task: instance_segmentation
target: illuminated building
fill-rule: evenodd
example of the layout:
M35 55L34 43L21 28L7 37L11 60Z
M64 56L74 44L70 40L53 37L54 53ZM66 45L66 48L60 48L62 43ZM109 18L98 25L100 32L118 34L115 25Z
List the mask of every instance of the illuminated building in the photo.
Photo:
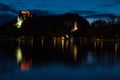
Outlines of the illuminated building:
M24 20L20 17L18 15L17 22L16 24L15 24L17 28L21 28L22 24Z
M17 28L21 28L22 25L24 21L25 20L30 17L32 17L32 16L31 12L27 11L21 10L18 17L17 16L17 21L15 25Z
M77 24L76 20L74 23L74 27L72 28L71 32L73 32L77 30L78 30Z
M27 18L32 17L32 15L30 11L21 10L19 14L19 17L21 17L25 20Z

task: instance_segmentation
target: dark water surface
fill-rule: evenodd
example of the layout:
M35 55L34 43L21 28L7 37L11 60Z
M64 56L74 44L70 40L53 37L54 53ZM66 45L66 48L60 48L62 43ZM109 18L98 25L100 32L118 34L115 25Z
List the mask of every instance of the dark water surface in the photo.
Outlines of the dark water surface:
M0 80L109 80L120 80L120 44L119 40L105 40L101 41L100 39L93 40L85 39L87 38L77 40L73 39L66 40L63 38L54 38L50 40L47 40L43 38L41 39L35 40L31 38L31 39L17 41L9 40L0 40Z

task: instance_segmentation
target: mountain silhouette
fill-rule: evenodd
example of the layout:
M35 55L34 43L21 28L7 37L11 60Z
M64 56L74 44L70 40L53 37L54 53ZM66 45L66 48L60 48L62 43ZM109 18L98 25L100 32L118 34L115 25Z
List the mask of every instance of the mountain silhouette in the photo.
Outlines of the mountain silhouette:
M55 15L39 16L38 16L34 14L32 14L32 17L29 17L25 19L21 27L22 28L17 28L15 25L17 21L17 18L5 24L0 27L0 33L1 31L0 36L3 37L14 37L27 36L31 36L35 37L42 36L50 37L57 36L55 37L60 36L62 36L66 34L78 36L86 35L86 31L87 31L90 25L89 25L88 21L81 16L80 16L76 14L70 13L65 13L67 14ZM74 22L77 22L78 25L77 26L78 28L79 29L73 32L71 32L71 30L74 26Z

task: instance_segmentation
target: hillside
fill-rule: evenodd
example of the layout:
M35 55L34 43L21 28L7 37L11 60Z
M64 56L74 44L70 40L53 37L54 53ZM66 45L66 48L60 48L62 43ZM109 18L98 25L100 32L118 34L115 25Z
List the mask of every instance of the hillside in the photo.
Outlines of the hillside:
M32 14L32 17L27 17L24 21L21 27L22 28L17 28L15 25L17 21L17 18L5 24L0 27L0 36L3 37L14 37L27 36L31 36L35 37L44 36L50 37L57 36L55 37L60 36L64 36L65 34L79 36L86 35L86 33L89 27L89 24L87 20L80 16L76 14L68 13L60 15L55 15L41 16L37 16L34 14ZM78 29L76 31L72 32L71 31L74 26L74 23L77 22L77 25ZM19 15L20 17L20 12Z

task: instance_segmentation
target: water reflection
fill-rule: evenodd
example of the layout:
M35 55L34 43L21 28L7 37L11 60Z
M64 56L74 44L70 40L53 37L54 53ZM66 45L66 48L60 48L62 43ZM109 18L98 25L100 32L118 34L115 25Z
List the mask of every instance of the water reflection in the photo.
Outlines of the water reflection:
M74 45L73 48L74 60L76 61L77 60L77 56L78 52L77 45Z
M31 51L32 49L30 56L32 54L33 54L32 52L36 52L37 51L39 53L43 52L41 56L41 57L46 58L44 55L48 55L49 58L50 60L51 58L49 56L56 55L58 55L59 58L61 54L65 54L60 57L62 57L66 56L66 58L67 56L69 61L78 61L76 62L86 61L86 59L88 63L94 62L94 60L96 60L100 58L101 60L101 61L109 58L113 57L113 56L118 54L119 52L118 53L119 47L119 41L115 42L116 41L111 42L113 41L105 41L102 39L98 39L90 40L86 38L81 38L78 40L77 40L73 38L69 39L65 39L64 37L55 37L50 41L45 41L44 37L42 37L40 41L42 43L40 44L37 42L38 43L33 43L33 40L29 39L31 41L28 41L30 46L31 44L33 47L34 48L30 47ZM19 46L17 49L17 62L20 62L22 59L23 53L22 55L22 51ZM42 47L40 49L39 45L40 46ZM108 54L106 53L111 52ZM109 57L110 55L111 57ZM47 47L44 47L45 46ZM28 50L29 52L29 49ZM49 52L51 53L48 53Z
M41 37L41 45L43 49L44 46L44 37Z
M26 39L22 39L20 40L20 44L16 44L16 42L12 41L5 41L5 45L4 42L0 42L0 46L1 50L0 51L7 53L11 53L15 51L16 51L16 56L17 63L21 63L22 61L26 62L26 56L27 57L33 57L33 58L37 56L38 59L39 57L42 61L46 59L49 61L51 61L53 59L58 59L58 60L62 59L70 62L73 63L73 61L79 62L77 63L79 64L81 62L86 61L86 59L91 60L89 59L90 57L94 60L102 61L107 59L114 58L115 55L118 60L119 60L119 51L120 47L119 46L120 42L118 41L109 41L98 39L94 40L90 40L85 38L81 38L78 40L71 38L73 39L66 39L63 37L54 37L52 40L48 41L43 37L41 39L36 42L33 38ZM31 58L27 59L29 62ZM36 55L35 53L36 51ZM66 58L67 56L67 60ZM16 50L15 49L16 47Z
M85 57L87 57L86 60L87 63L90 64L94 63L94 57L92 53L90 51L87 56Z
M65 40L63 36L61 39L62 49L62 53L64 50L64 46Z
M20 45L16 50L16 59L18 63L22 61L23 57L21 47L20 49Z
M53 39L54 43L53 41L54 47L56 47L57 40L55 36Z
M101 41L101 45L100 46L102 52L103 45L103 41Z
M32 64L32 59L28 60L22 60L20 63L20 67L21 71L28 71L30 68Z
M68 48L69 46L69 40L66 40L65 43L65 48Z
M92 40L84 38L81 38L77 40L73 38L71 39L66 39L63 37L57 38L59 37L55 37L50 40L47 41L45 38L42 38L38 40L32 39L33 38L23 40L25 39L20 40L20 44L18 41L5 41L5 43L0 41L0 53L10 56L11 59L15 59L15 62L19 65L19 69L22 71L26 71L29 73L30 70L31 72L32 73L37 72L37 71L42 73L46 71L47 72L43 74L46 76L51 74L56 75L58 76L59 74L57 73L63 74L65 78L67 74L69 76L71 73L73 77L76 77L76 75L81 75L86 74L83 76L93 75L93 77L96 73L102 75L104 74L104 70L113 69L110 71L112 75L113 73L118 73L113 71L116 70L118 70L120 66L120 46L119 48L120 41L111 41L96 39L98 40ZM36 77L40 76L41 77L40 75L36 75ZM105 73L108 74L109 72L109 71ZM0 62L0 63L5 64L5 63ZM16 63L12 63L10 64L14 64ZM101 71L102 69L103 71L103 72ZM54 73L51 72L53 71ZM63 68L63 72L62 70Z
M34 42L34 38L33 37L29 37L23 38L25 37L22 37L18 38L18 45L26 45L30 47L33 47Z
M16 59L18 64L19 64L21 71L28 71L29 70L31 65L32 65L32 59L31 58L29 59L25 57L27 56L24 56L23 52L22 54L22 50L19 44L16 50Z
M119 42L116 42L115 45L115 55L117 55L119 47Z
M94 49L96 52L97 41L94 41Z

